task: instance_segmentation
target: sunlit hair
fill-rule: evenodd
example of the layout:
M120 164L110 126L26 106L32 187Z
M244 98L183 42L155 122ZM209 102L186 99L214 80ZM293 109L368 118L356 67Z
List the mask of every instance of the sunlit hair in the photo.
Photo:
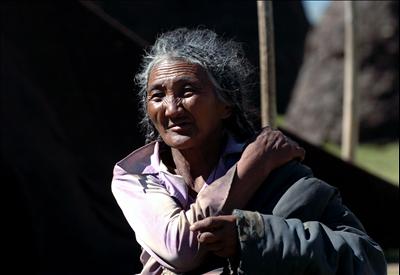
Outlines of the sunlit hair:
M153 66L158 63L165 60L182 60L194 64L199 64L205 69L215 87L215 91L219 100L232 107L232 114L229 118L225 120L224 125L237 139L242 140L251 137L254 133L254 128L248 117L248 110L246 101L253 85L251 77L253 72L253 68L244 53L241 44L232 40L226 40L219 36L213 31L206 29L198 29L190 30L186 28L180 28L160 35L150 49L143 57L140 71L135 77L135 81L139 89L139 95L141 103L141 110L142 119L140 124L145 134L146 139L146 143L159 139L159 135L152 123L147 113L147 91L148 77Z

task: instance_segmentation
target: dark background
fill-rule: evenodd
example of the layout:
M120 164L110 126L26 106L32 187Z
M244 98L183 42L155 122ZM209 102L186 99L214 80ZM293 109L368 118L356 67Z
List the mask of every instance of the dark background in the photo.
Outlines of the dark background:
M1 182L4 187L2 197L4 215L2 221L5 262L16 274L26 269L32 274L131 274L140 270L138 255L140 251L132 232L112 196L110 188L113 164L144 143L137 125L137 102L133 80L145 45L152 43L158 33L180 26L204 26L242 42L251 61L257 67L258 59L257 21L255 2L238 1L235 5L231 1L191 3L183 1L146 2L142 1L94 2L97 8L79 1L33 3L12 1L0 3L1 117ZM390 220L397 216L398 188L345 163L292 136L307 149L306 164L310 165L317 176L339 187L346 202L360 218L371 235L386 248L398 247L397 226L390 224ZM300 2L277 2L275 10L278 110L284 112L301 63L305 36L309 27L304 15ZM109 18L117 19L137 36L133 36ZM256 88L253 101L258 103L258 93Z

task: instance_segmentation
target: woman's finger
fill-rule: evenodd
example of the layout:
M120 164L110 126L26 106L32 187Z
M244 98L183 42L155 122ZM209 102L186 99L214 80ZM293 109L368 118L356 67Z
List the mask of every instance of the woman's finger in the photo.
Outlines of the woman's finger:
M204 233L199 233L197 237L199 243L203 244L207 244L214 243L219 240L219 237L213 232L202 232Z
M208 217L204 219L196 222L192 225L190 226L190 230L193 231L205 232L206 231L212 231L217 229L221 227L222 225L222 221L215 217Z

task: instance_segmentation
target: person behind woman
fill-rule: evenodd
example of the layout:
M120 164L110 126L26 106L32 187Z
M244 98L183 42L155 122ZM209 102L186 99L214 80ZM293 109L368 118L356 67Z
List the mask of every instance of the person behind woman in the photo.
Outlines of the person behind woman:
M244 105L253 85L251 77L253 70L239 43L221 38L212 30L179 28L161 35L143 59L141 70L136 76L141 101L143 118L141 124L146 135L146 145L138 149L116 164L112 184L112 191L116 200L142 248L141 260L143 267L141 274L178 274L183 273L200 274L221 264L218 260L228 257L230 272L244 274L383 274L385 263L381 249L366 233L359 221L342 203L336 189L313 177L310 170L299 162L304 156L304 150L281 133L268 127L263 129L256 135L248 116L248 108Z

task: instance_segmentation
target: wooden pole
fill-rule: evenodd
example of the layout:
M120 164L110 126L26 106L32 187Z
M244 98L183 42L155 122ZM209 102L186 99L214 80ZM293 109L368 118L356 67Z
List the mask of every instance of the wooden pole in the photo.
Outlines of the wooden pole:
M261 120L262 128L268 125L275 129L276 125L276 102L275 63L274 38L273 13L273 8L272 1L257 1L258 26L259 38L259 52L260 60L259 58L260 68L260 100Z
M345 43L344 72L344 83L343 106L342 142L341 150L342 152L342 158L348 161L354 161L355 157L355 152L358 144L359 128L359 114L358 105L359 97L357 85L357 51L356 47L357 43L356 32L356 18L355 1L344 1L345 25Z

